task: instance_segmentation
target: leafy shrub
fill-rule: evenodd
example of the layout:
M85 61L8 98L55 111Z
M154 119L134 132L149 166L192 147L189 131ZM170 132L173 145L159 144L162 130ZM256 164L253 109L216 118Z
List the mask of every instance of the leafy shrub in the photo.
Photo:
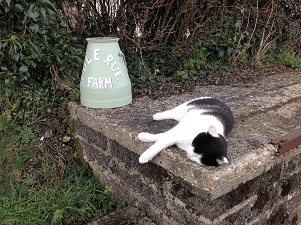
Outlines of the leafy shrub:
M1 74L3 74L7 83L11 81L18 82L22 82L31 79L38 81L44 81L56 76L65 77L70 77L75 70L82 66L83 52L80 48L75 46L77 38L72 35L71 31L67 31L62 25L60 16L56 13L52 2L48 0L34 1L32 0L8 1L0 3L0 48Z
M46 121L46 118L55 116L59 105L71 96L74 98L79 98L79 74L82 67L82 60L84 56L84 52L78 44L77 38L72 33L62 26L64 16L56 12L52 2L49 0L36 1L32 0L27 1L23 0L0 1L0 72L2 79L0 81L0 112L2 113L8 110L13 118L26 125L30 125L36 122ZM29 142L27 137L24 141Z

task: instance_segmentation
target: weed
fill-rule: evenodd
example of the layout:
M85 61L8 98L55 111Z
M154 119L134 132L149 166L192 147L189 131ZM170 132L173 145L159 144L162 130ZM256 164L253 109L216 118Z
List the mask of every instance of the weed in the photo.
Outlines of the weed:
M28 186L32 186L37 183L36 177L35 174L28 174L27 172L26 177L24 180L22 180L24 184Z
M279 52L279 54L277 56L278 61L283 65L287 67L296 68L300 68L301 66L301 58L291 53L291 52L284 48L283 51Z
M101 164L95 171L97 175L104 172L104 170Z
M52 221L51 225L52 224L58 224L60 221L61 223L61 221L63 217L63 210L55 210Z
M298 55L298 52L293 53L290 51L285 47L281 48L282 47L278 46L276 42L273 42L271 46L271 47L270 51L268 51L262 61L262 65L265 66L270 66L270 64L274 64L275 63L283 67L298 68L300 68L301 62L301 58L299 53Z

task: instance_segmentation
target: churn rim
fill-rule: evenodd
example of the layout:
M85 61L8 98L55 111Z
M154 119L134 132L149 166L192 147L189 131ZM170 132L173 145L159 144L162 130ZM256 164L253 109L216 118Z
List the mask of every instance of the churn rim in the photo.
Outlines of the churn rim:
M119 38L113 37L93 37L91 38L87 38L85 39L89 42L99 42L97 43L102 42L106 43L109 42L114 42L119 41Z

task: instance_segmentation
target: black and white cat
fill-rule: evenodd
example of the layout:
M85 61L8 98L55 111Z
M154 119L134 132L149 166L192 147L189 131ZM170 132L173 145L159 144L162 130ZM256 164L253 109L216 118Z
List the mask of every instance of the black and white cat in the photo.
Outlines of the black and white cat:
M219 166L217 159L227 163L229 160L227 156L227 144L226 137L232 130L234 123L234 117L230 108L222 102L214 98L208 97L202 97L184 103L171 110L169 110L153 115L153 119L156 120L173 119L179 121L177 125L168 131L160 134L140 133L139 132L138 139L144 142L156 142L140 156L139 161L141 163L145 163L149 161L157 154L164 149L175 144L180 148L186 151L188 158L200 164L211 166Z

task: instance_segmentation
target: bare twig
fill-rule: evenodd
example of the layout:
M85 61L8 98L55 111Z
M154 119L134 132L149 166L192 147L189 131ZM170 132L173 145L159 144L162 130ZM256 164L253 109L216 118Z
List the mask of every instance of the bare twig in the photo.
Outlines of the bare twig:
M256 17L254 28L250 37L247 44L240 54L236 55L235 56L235 51L229 61L231 67L233 67L235 63L238 59L240 57L241 57L250 46L250 41L251 41L253 36L256 29L257 24L258 20L258 0L257 0L257 4ZM240 43L243 33L242 33L238 42L236 49L237 50L240 45ZM240 63L246 56L242 58L239 62ZM248 28L249 23L249 19L248 17L248 22L247 26ZM247 31L247 27L246 30Z
M271 36L275 33L275 28L273 31L274 24L275 26L275 21L276 19L274 18L271 26L267 35L266 37L265 34L265 33L268 26L274 10L274 1L272 1L272 7L271 12L269 16L263 31L262 37L261 39L259 48L255 56L253 63L255 65L261 65L260 61L261 61L266 52L269 50L272 45L272 42L276 39L269 41Z

